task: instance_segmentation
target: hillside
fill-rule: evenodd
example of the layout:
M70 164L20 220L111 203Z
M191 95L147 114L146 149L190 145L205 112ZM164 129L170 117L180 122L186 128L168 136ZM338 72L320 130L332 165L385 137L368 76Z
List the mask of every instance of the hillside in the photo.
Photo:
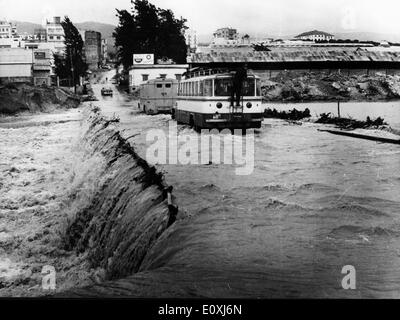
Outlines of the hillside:
M28 22L14 21L10 21L13 23L17 25L17 29L20 34L28 33L29 34L33 34L34 30L34 29L41 28L41 25L36 23Z

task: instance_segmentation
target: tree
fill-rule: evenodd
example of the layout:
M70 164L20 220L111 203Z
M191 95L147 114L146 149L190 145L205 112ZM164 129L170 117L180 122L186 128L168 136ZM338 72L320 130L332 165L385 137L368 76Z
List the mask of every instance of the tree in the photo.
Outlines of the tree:
M81 36L79 32L68 17L65 17L61 24L63 28L65 36L65 51L63 55L54 55L56 70L56 74L61 78L72 78L72 83L76 88L76 84L80 76L84 76L87 70L87 65L82 57L84 56L83 51L84 43Z
M155 59L165 58L169 58L173 60L177 63L186 63L187 49L184 33L186 29L186 19L176 19L172 11L158 8L146 0L132 0L133 7L131 12L124 10L117 10L117 16L119 19L119 24L113 34L115 40L115 44L118 49L117 53L119 62L127 69L133 63L132 58L132 54L155 53Z

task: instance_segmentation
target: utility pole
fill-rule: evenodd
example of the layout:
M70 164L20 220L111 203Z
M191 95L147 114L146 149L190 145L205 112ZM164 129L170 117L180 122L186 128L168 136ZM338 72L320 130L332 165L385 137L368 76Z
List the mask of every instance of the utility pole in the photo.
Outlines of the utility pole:
M73 62L71 49L69 50L70 52L70 62L71 66L72 78L74 88L74 92L76 95L76 91L75 76Z

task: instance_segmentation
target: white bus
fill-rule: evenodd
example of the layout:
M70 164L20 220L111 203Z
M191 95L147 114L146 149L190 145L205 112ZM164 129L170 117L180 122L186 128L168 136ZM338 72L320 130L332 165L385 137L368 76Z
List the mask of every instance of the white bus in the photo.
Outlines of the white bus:
M262 99L260 85L260 79L254 75L250 75L243 81L242 94L240 106L236 106L231 100L232 86L232 79L233 75L231 73L205 74L202 72L195 76L179 81L178 95L174 109L172 111L172 116L178 123L187 124L194 127L197 130L204 128L210 129L215 128L221 129L226 128L235 129L260 128L263 117Z

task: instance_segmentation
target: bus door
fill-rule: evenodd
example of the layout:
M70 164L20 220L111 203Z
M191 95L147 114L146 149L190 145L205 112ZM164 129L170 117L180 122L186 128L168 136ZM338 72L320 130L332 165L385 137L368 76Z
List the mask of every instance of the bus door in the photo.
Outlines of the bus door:
M164 83L159 82L155 84L155 96L154 94L155 102L154 100L156 108L164 107L165 105L165 97L166 93L165 92Z
M176 93L173 91L175 90L176 92L176 86L171 82L166 82L164 83L163 98L163 102L165 107L173 107L174 100Z

